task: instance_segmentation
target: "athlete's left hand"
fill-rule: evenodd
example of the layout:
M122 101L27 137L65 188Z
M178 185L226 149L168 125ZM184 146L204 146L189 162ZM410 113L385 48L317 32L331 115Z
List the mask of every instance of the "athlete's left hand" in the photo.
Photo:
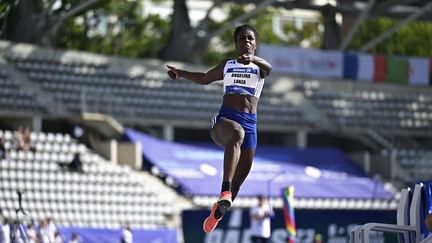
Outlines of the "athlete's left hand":
M167 73L171 79L176 79L180 78L180 76L177 69L175 67L168 65L167 64L167 68L169 69L167 72Z

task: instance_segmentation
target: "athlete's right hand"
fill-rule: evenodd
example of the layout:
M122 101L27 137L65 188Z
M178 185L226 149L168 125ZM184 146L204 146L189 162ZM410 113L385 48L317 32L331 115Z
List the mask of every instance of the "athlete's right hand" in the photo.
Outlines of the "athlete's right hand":
M180 74L179 76L177 69L174 67L167 65L167 67L169 70L168 69L167 73L171 79L176 79L180 78Z
M248 53L244 54L239 56L238 55L237 62L241 63L245 65L247 65L252 61L253 55L251 54L246 54Z

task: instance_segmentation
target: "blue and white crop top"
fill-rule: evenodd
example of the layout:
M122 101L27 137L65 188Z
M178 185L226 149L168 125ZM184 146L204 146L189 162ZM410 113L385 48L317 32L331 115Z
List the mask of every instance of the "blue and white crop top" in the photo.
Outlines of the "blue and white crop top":
M252 62L246 65L239 63L235 60L230 60L226 62L224 69L224 76L223 80L224 88L224 94L240 94L253 96L259 98L264 84L264 80L260 74L260 69L257 65Z

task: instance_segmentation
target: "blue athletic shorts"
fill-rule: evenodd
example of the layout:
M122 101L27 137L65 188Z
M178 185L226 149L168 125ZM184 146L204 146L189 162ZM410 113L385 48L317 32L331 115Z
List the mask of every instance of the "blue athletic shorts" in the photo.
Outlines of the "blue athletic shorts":
M234 121L240 124L244 130L245 134L243 142L240 149L249 149L257 147L257 139L256 124L257 118L256 114L247 113L238 111L233 109L221 106L219 113L214 116L211 122L211 127L210 129L211 131L220 118L226 118Z

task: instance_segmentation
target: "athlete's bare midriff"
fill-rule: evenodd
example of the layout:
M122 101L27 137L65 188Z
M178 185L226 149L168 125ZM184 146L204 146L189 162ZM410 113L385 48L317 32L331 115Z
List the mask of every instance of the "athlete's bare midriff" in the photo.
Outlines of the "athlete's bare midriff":
M223 98L223 106L243 112L248 113L256 114L257 110L258 98L253 96L248 95L236 94L225 94Z

